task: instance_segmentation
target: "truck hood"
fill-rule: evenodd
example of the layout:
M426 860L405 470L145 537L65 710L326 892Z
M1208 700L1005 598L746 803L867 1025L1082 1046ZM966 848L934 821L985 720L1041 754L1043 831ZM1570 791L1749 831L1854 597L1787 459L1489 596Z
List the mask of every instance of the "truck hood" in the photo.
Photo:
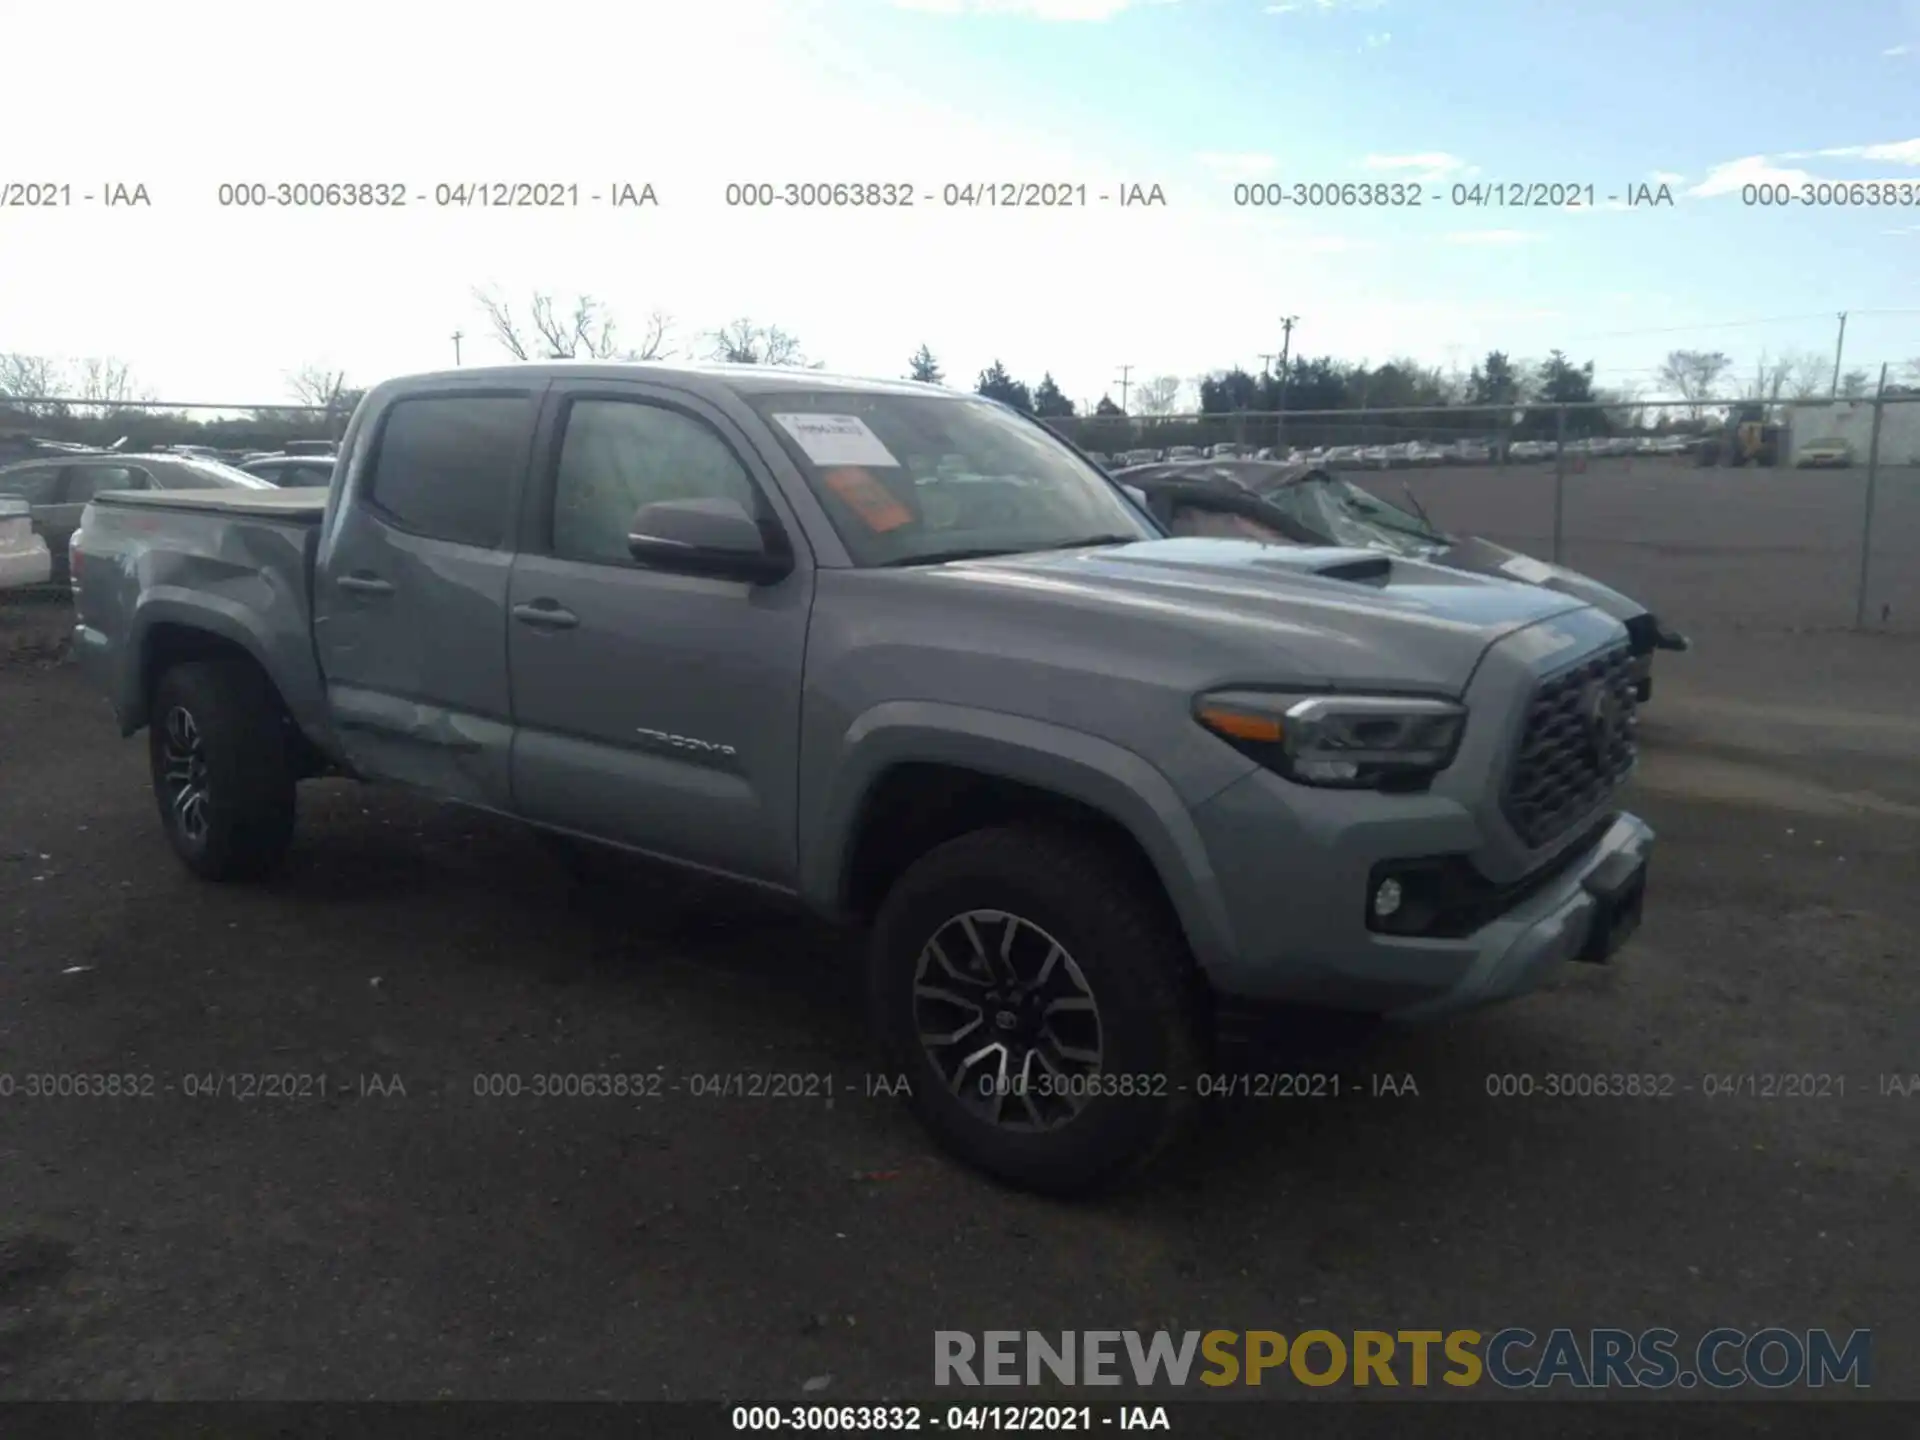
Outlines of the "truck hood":
M1584 600L1552 590L1363 549L1298 547L1228 539L1182 537L1093 549L1038 553L950 563L937 569L943 582L984 591L1018 591L1026 601L1049 595L1062 605L1110 612L1116 637L1135 621L1190 631L1197 648L1214 649L1231 635L1251 641L1263 652L1285 651L1299 679L1455 690L1464 687L1487 648L1511 633L1587 606Z

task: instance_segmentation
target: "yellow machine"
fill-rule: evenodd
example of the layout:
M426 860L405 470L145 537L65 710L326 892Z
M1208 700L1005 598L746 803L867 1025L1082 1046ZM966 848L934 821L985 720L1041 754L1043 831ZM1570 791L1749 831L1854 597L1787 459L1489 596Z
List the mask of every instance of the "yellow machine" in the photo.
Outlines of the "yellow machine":
M1719 465L1743 466L1750 463L1770 467L1778 463L1783 426L1766 420L1764 405L1747 404L1738 406L1731 412L1721 435L1702 440L1697 453L1699 463L1704 466Z

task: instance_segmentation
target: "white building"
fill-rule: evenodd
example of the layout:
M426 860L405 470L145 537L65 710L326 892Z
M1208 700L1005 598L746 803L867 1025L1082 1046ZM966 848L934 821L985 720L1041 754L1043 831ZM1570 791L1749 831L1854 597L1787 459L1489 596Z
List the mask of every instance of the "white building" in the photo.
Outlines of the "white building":
M1800 446L1822 439L1839 438L1851 443L1856 464L1865 466L1870 452L1875 406L1871 400L1840 401L1787 407L1788 434L1782 457L1787 461ZM1879 438L1879 458L1881 465L1920 465L1920 396L1887 400Z

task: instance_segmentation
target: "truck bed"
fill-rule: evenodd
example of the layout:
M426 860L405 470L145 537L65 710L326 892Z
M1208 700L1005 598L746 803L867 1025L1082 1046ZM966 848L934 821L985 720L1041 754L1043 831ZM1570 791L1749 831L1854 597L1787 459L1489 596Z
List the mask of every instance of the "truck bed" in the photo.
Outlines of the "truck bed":
M295 523L317 523L323 518L328 494L326 486L257 490L238 489L106 492L94 497L94 504L251 516Z
M83 515L74 554L81 560L75 590L74 654L112 698L124 732L146 723L144 681L148 648L177 630L214 637L252 656L275 681L297 722L312 723L326 711L312 639L311 576L329 492L323 488L106 492L93 498Z

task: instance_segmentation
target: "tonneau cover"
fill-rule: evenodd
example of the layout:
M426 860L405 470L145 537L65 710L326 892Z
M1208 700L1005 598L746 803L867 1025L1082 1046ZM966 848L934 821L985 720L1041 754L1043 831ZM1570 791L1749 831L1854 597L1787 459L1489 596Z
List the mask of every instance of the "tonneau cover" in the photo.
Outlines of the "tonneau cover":
M328 494L327 487L304 487L265 490L223 489L156 491L106 491L94 497L94 503L109 502L116 506L185 510L245 515L299 523L317 523L323 518Z

